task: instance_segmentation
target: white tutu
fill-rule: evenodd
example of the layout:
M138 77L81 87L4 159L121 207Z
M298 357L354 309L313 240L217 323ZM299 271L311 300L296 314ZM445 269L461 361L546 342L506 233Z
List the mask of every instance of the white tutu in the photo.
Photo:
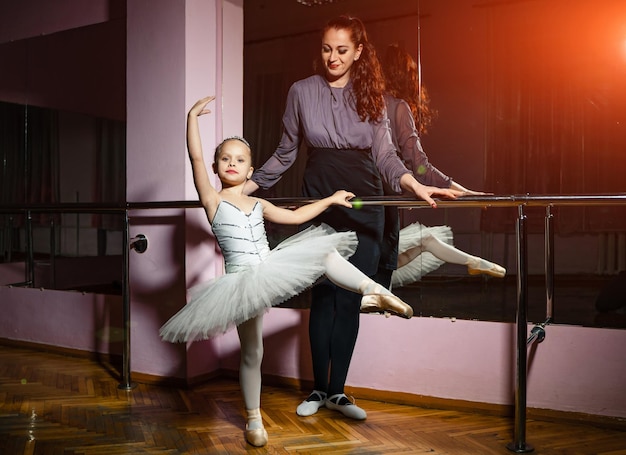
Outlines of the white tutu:
M355 232L337 232L327 225L313 226L286 239L270 252L266 259L259 264L245 267L234 273L229 273L193 287L189 291L189 302L160 329L160 334L163 339L170 342L197 341L217 336L300 293L315 283L325 272L324 260L326 256L335 249L346 259L355 253L358 242Z
M400 287L420 280L425 275L439 268L445 261L440 260L429 252L425 251L408 263L394 271L392 275L392 287ZM439 226L429 227L416 222L401 229L399 235L399 252L400 254L410 249L421 245L423 237L431 235L452 246L453 242L453 234L450 226Z

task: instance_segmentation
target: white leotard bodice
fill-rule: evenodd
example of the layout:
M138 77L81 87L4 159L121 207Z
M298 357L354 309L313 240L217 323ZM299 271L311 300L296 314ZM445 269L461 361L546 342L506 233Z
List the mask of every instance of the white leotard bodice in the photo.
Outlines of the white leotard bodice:
M234 272L260 263L266 258L270 251L265 228L262 205L257 201L249 214L245 213L237 207L227 201L222 200L219 204L213 219L212 228L225 259L226 273Z

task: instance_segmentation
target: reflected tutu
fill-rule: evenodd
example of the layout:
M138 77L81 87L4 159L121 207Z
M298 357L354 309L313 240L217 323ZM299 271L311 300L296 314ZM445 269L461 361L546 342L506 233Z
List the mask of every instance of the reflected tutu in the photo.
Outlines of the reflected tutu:
M433 255L429 252L425 251L408 263L394 271L392 275L392 287L399 287L419 281L423 276L439 268L444 262ZM399 235L399 253L402 253L412 248L420 246L425 235L431 235L450 245L453 245L453 234L450 226L439 226L429 227L416 222L401 229Z

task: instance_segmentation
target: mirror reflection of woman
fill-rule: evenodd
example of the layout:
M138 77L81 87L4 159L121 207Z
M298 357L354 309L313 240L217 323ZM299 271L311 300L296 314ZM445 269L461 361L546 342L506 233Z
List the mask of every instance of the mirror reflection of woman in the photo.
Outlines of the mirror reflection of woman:
M276 151L253 175L245 190L250 193L260 187L266 189L274 185L288 168L295 162L300 144L304 142L308 149L307 160L303 181L303 196L314 198L325 197L342 187L358 196L383 196L383 180L396 193L408 192L436 207L433 196L454 198L462 192L422 185L403 164L395 151L387 121L383 96L383 76L375 51L368 39L363 23L355 17L341 16L329 21L322 30L320 55L316 62L316 74L293 84L289 90L283 120L283 133ZM344 387L359 328L360 299L358 295L341 289L326 281L313 288L309 328L315 390L296 408L299 416L313 415L323 406L338 411L351 418L362 420L368 415L344 394ZM315 223L324 222L338 231L350 230L356 232L360 244L350 261L369 277L375 275L379 264L384 223L384 207L371 205L354 211L334 206L316 218Z
M426 90L420 83L417 63L407 51L396 45L389 45L385 52L382 65L385 82L385 102L394 144L404 163L422 184L459 190L465 195L483 195L487 193L470 190L436 168L429 160L421 145L420 136L425 134L433 119L433 115ZM383 251L377 278L378 282L398 287L418 281L424 275L436 269L446 262L466 266L470 275L484 274L500 278L505 276L506 270L499 265L455 248L452 244L452 230L447 226L430 227L415 223L409 225L400 230L399 211L397 207L385 207L385 233L383 237Z

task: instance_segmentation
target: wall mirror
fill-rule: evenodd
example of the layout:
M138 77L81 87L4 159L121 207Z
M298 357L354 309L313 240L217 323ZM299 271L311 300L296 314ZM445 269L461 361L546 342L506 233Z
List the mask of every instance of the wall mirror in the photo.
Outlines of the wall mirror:
M286 93L292 82L312 74L312 62L319 50L319 30L328 18L347 12L362 18L380 55L391 42L408 50L420 64L422 80L438 115L421 142L433 165L468 187L501 195L623 193L626 164L626 30L622 18L626 16L626 4L621 0L553 0L540 2L528 0L414 0L399 2L372 0L300 1L296 0L244 0L244 133L255 149L257 167L264 162L278 144ZM1 203L32 202L120 202L125 195L125 10L123 2L110 2L116 6L109 21L47 35L20 37L0 43L1 70L0 77ZM513 321L515 313L515 209L448 208L403 210L401 214L403 225L418 221L427 226L451 226L456 247L506 266L508 273L505 279L469 275L462 265L446 264L397 291L414 306L416 315L486 320ZM626 262L626 214L623 207L571 207L555 210L556 260L555 323L626 328L624 293ZM36 217L35 251L74 263L67 276L80 277L76 270L88 270L83 261L112 259L121 250L118 220L92 215L68 215L58 219ZM542 321L545 310L543 267L543 211L529 210L530 285L529 320ZM49 273L49 260L42 259L39 266L44 286L116 292L114 283L121 280L119 268L103 278L81 277L77 283ZM0 259L5 266L24 252L23 220L18 216L0 216ZM298 162L266 197L299 197L305 151ZM290 232L271 225L270 232L275 242ZM609 296L599 311L598 297ZM289 305L307 305L303 299Z
M111 10L111 21L53 33L22 37L3 42L0 46L2 65L0 108L1 174L0 204L47 204L81 202L117 203L125 201L125 146L126 142L125 125L125 12ZM96 214L50 214L32 213L34 269L34 286L55 289L68 289L108 293L121 293L121 216ZM26 218L24 213L0 215L0 261L3 269L1 285L19 283L24 277L25 257L27 253Z
M363 20L380 57L392 42L408 50L420 65L422 83L428 90L432 107L438 115L421 142L433 165L469 188L501 195L526 194L543 195L623 193L626 168L626 29L621 18L626 17L626 4L617 0L552 0L545 2L510 0L416 0L408 2L356 1L246 0L245 5L245 134L255 149L257 167L275 150L280 138L282 114L287 91L293 82L313 74L312 62L319 52L319 31L327 19L346 12ZM515 320L516 274L515 224L517 209L511 208L407 209L400 214L404 225L417 221L428 226L451 226L456 247L506 266L508 273L504 279L468 275L466 267L447 263L413 283L396 291L414 306L415 315L502 321ZM555 323L626 328L626 213L623 207L571 207L555 209L555 276L554 317ZM529 209L529 320L539 322L545 320L546 304L544 269L544 210ZM298 197L306 152L302 147L297 163L266 196ZM288 302L287 306L307 306L306 297ZM284 229L275 228L276 239L283 238Z

